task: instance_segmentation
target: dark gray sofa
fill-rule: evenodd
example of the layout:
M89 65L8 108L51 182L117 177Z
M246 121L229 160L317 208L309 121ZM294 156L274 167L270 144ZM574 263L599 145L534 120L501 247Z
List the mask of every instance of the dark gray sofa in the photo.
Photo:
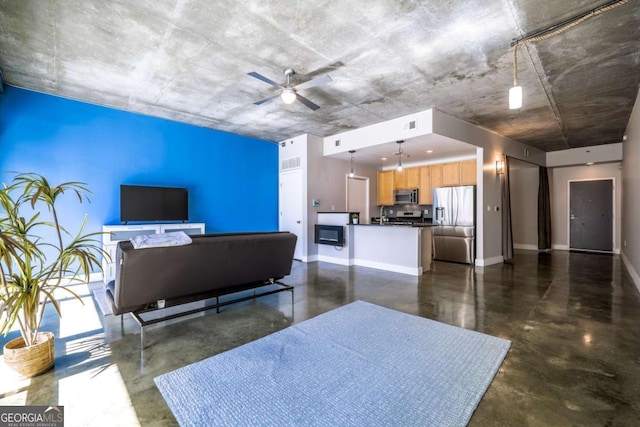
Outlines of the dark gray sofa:
M191 236L193 242L189 245L157 248L135 249L129 241L123 241L118 244L116 259L116 279L107 285L106 298L114 314L130 313L135 314L157 309L157 300L166 300L166 307L221 296L273 283L290 274L297 237L289 232L262 232L256 233L215 234ZM293 290L285 284L286 290Z

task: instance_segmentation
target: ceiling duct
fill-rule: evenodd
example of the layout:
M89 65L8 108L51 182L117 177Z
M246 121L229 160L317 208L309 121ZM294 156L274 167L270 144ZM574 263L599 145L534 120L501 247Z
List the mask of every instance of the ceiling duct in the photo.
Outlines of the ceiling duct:
M416 121L414 120L407 122L404 123L402 128L404 131L416 129L417 125Z

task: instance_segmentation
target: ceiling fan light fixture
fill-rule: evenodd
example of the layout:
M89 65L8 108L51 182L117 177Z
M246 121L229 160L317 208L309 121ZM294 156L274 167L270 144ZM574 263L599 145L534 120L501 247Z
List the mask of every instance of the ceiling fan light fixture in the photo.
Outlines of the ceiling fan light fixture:
M287 104L292 104L296 99L296 94L294 90L290 88L284 88L280 96L283 102Z

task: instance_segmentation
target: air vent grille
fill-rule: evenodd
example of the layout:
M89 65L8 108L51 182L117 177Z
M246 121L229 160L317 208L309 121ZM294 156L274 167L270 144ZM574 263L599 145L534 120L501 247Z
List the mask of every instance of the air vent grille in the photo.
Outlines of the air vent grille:
M298 157L294 157L283 159L281 161L281 171L283 171L300 168L301 166L301 160L300 156L296 156Z
M403 124L403 130L411 130L416 129L417 125L415 120L413 120Z

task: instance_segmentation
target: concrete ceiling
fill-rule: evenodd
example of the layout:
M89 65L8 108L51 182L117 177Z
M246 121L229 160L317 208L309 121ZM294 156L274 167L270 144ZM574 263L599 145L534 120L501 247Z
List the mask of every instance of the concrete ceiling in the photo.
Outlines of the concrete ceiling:
M8 84L69 98L274 141L309 133L326 136L432 108L546 151L621 142L640 83L640 2L635 0L586 21L557 36L519 48L519 81L524 89L525 107L516 111L507 110L507 92L513 81L513 58L512 41L606 3L602 1L570 0L459 0L436 1L362 0L337 1L273 0L86 0L1 0L0 5L0 64ZM328 73L334 82L300 92L322 108L314 112L298 102L288 106L279 99L256 107L252 102L277 93L277 89L246 74L255 71L277 82L284 83L283 69L296 69L296 84Z

